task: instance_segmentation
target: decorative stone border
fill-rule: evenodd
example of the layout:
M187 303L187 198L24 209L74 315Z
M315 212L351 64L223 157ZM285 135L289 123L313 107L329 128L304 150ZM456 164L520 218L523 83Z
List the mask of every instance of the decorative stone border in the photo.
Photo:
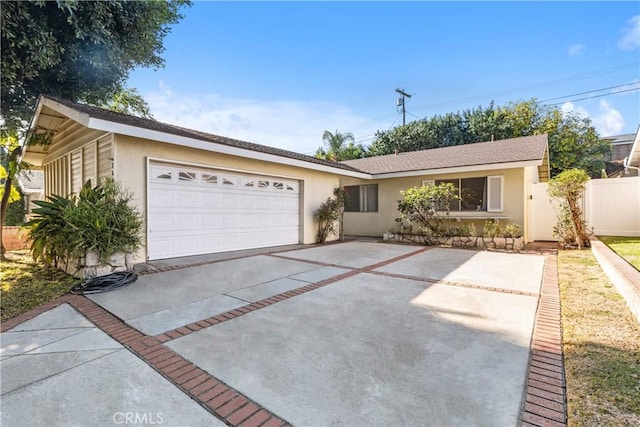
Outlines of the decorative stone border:
M94 250L87 253L86 257L75 260L65 261L59 261L56 266L67 273L81 279L86 279L94 277L107 275L113 273L127 271L133 269L133 256L129 254L125 254L120 252L112 255L107 263L101 263L98 255Z
M414 234L392 233L386 233L382 236L384 241L401 242L409 242L427 245L441 245L455 247L489 249L498 249L512 251L518 251L522 249L523 245L523 241L522 237L516 238L489 237L475 236L429 237L424 235Z

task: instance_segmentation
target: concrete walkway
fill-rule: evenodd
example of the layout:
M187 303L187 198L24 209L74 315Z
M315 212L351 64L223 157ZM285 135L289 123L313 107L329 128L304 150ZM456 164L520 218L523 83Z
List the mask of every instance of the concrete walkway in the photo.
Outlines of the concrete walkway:
M515 425L523 421L532 425L562 425L566 419L559 322L554 310L557 275L553 277L555 257L460 250L360 242L351 242L227 260L143 276L130 287L90 297L66 296L31 320L16 319L3 325L2 346L2 425L118 425L118 416L146 417L143 424L160 415L163 425L209 425L219 423L250 426L309 425ZM36 411L29 410L29 401L48 401Z
M137 417L139 424L192 425L225 425L204 409L137 357L103 332L67 304L63 304L2 334L2 367L1 371L2 413L1 424L5 426L102 425L119 425Z

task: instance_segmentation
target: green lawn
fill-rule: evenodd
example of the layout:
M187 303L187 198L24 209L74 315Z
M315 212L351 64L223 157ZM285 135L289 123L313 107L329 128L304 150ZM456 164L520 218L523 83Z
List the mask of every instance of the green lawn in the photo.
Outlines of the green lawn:
M568 403L568 426L640 426L640 326L624 301L610 282L590 250L559 251L558 259L564 354Z
M6 261L0 261L1 280L0 285L0 319L4 320L14 317L30 309L67 293L79 279L53 268L34 263L28 251L11 251L6 253Z
M622 237L602 236L598 236L598 238L624 259L640 271L640 237Z

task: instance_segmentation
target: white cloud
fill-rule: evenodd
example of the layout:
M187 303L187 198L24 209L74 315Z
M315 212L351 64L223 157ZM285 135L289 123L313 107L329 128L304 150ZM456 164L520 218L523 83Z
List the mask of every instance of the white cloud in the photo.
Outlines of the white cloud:
M591 117L587 110L583 107L576 107L572 102L568 101L568 102L563 103L561 107L561 111L565 114L572 112L576 114L580 117L582 118L586 118Z
M623 50L632 50L636 48L640 47L640 15L636 15L627 21L626 25L622 31L622 37L619 39L618 44L619 48Z
M571 102L565 102L561 107L561 111L565 114L572 112L583 118L591 118L593 125L601 136L609 136L619 134L624 127L625 123L622 114L617 110L606 100L601 100L599 104L599 113L595 115L590 114L584 107L577 107Z
M155 118L160 121L196 130L307 154L313 154L322 144L322 135L325 130L345 132L350 132L357 136L370 134L378 128L378 124L367 118L358 115L345 106L324 102L308 102L284 100L258 100L221 97L216 94L183 94L174 92L165 82L160 81L158 91L144 95Z
M593 118L594 125L598 130L600 134L605 136L610 135L614 135L620 133L624 127L625 123L621 113L617 110L606 100L601 100L599 106L600 114Z
M580 44L575 44L570 46L569 46L567 50L570 57L576 56L582 53L586 48L584 45Z

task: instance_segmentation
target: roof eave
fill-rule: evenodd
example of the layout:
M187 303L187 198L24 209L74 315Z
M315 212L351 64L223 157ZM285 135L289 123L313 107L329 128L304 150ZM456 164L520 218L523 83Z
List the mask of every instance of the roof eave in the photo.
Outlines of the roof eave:
M442 174L457 173L484 171L499 170L519 168L530 167L536 167L542 165L543 160L540 159L522 161L486 164L484 164L441 168L416 170L410 171L404 171L381 173L372 173L371 175L372 179L380 179L405 177L422 176Z
M277 155L259 152L208 141L176 135L170 133L147 129L143 128L90 117L86 126L92 129L100 130L129 136L163 142L181 146L232 155L256 160L260 160L324 172L365 179L370 178L370 174L338 168Z

